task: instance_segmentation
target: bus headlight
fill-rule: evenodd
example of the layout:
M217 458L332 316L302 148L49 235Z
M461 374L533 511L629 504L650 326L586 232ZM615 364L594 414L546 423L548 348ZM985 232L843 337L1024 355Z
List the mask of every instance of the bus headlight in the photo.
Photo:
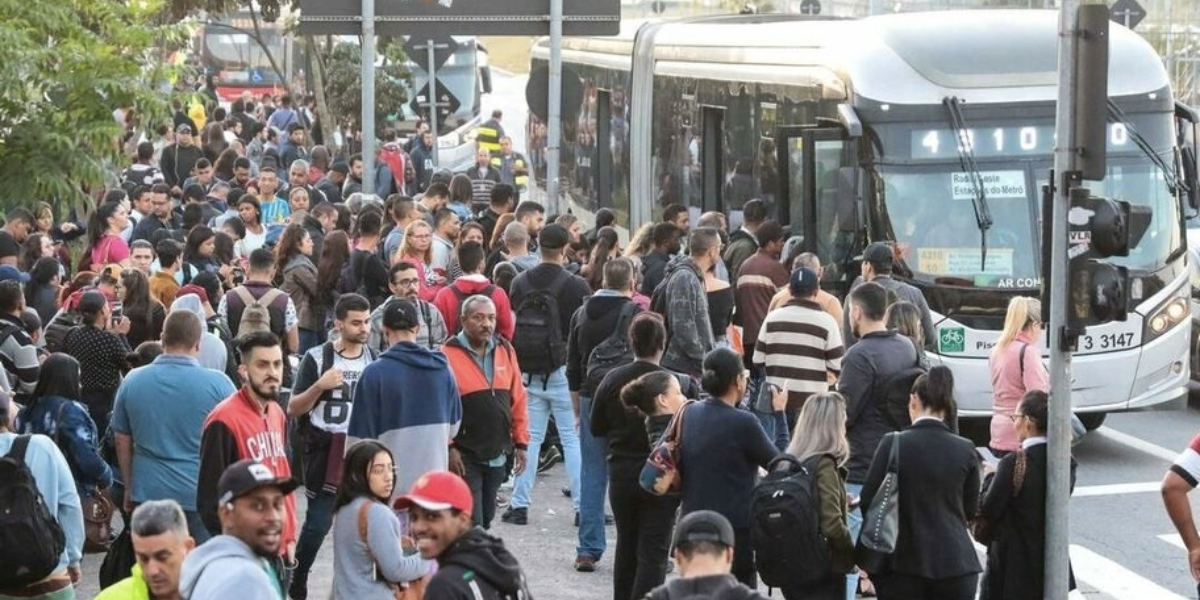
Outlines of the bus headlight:
M1190 313L1186 298L1174 297L1156 309L1147 317L1143 342L1148 342L1162 335L1187 319Z

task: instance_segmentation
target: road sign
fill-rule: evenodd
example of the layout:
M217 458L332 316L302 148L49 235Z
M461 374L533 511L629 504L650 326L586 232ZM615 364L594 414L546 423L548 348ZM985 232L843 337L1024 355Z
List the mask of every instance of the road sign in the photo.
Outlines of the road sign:
M1112 20L1125 26L1131 29L1136 27L1147 15L1146 10L1135 0L1118 0L1112 5L1110 13Z
M461 106L461 101L453 94L449 92L444 84L434 79L436 90L438 107L436 112L438 124L446 124L450 116L458 111ZM430 84L428 80L414 97L409 106L415 112L428 120L430 97Z
M390 0L386 2L376 2L376 31L378 35L416 35L426 37L437 35L455 35L528 36L549 34L549 3L545 0ZM301 35L362 35L362 0L300 0L301 15L299 31ZM563 0L563 35L616 35L620 27L620 0Z
M800 14L813 16L821 14L821 5L819 0L803 0L799 6Z
M427 51L427 45L431 40L434 44L434 70L439 69L450 59L460 46L451 36L442 34L431 36L413 35L405 42L404 47L408 57L422 70L428 70Z
M543 121L547 120L549 110L548 101L549 67L540 67L531 71L528 78L525 94L528 107L535 116ZM582 105L584 93L582 82L578 74L570 66L562 66L562 98L560 115L562 120L568 121L576 118Z

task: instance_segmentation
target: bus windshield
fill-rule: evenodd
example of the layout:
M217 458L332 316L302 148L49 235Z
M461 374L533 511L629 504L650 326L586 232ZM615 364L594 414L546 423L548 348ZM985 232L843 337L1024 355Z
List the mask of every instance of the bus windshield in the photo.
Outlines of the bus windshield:
M218 76L219 80L226 85L271 86L280 83L278 76L272 67L270 60L260 44L248 33L242 32L220 24L206 26L204 38L204 58L207 68ZM278 31L268 28L262 28L259 35L263 43L272 49L277 55L281 55L284 42Z

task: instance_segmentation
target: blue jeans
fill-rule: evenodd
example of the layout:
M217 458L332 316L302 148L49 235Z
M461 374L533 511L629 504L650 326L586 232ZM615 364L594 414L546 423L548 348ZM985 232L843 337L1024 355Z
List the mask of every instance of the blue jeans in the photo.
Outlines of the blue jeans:
M320 490L308 498L306 516L297 542L296 555L297 564L293 577L305 582L322 544L332 525L333 511L336 495L330 491Z
M606 548L605 515L604 504L608 480L606 459L608 450L606 437L592 436L590 426L591 398L581 397L580 433L582 453L580 492L580 523L577 554L589 556L598 561Z
M526 508L530 505L532 488L536 479L538 459L542 444L545 440L549 418L553 415L562 446L574 510L579 511L580 481L580 443L575 424L574 410L571 402L564 366L548 376L531 375L526 387L528 393L527 408L530 438L527 454L529 465L521 475L516 478L510 504L511 508Z
M863 518L862 507L851 510L848 514L848 525L852 543L857 543L862 528ZM846 575L846 596L847 600L855 600L859 575L856 573ZM845 487L848 496L860 496L863 488L862 484L845 483Z
M787 426L786 414L782 412L776 413L762 413L755 410L754 413L758 418L768 438L772 440L779 451L784 452L790 442L789 430Z

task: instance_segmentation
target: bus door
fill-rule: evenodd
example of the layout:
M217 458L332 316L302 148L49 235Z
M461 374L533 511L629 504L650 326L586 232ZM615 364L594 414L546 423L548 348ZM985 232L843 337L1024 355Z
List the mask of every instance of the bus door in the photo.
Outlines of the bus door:
M818 125L778 126L775 137L779 178L777 182L775 212L783 225L791 225L792 236L800 236L803 250L817 255L825 269L822 285L828 291L843 298L857 273L852 259L861 249L859 218L859 180L857 164L857 141L849 138L842 127Z

